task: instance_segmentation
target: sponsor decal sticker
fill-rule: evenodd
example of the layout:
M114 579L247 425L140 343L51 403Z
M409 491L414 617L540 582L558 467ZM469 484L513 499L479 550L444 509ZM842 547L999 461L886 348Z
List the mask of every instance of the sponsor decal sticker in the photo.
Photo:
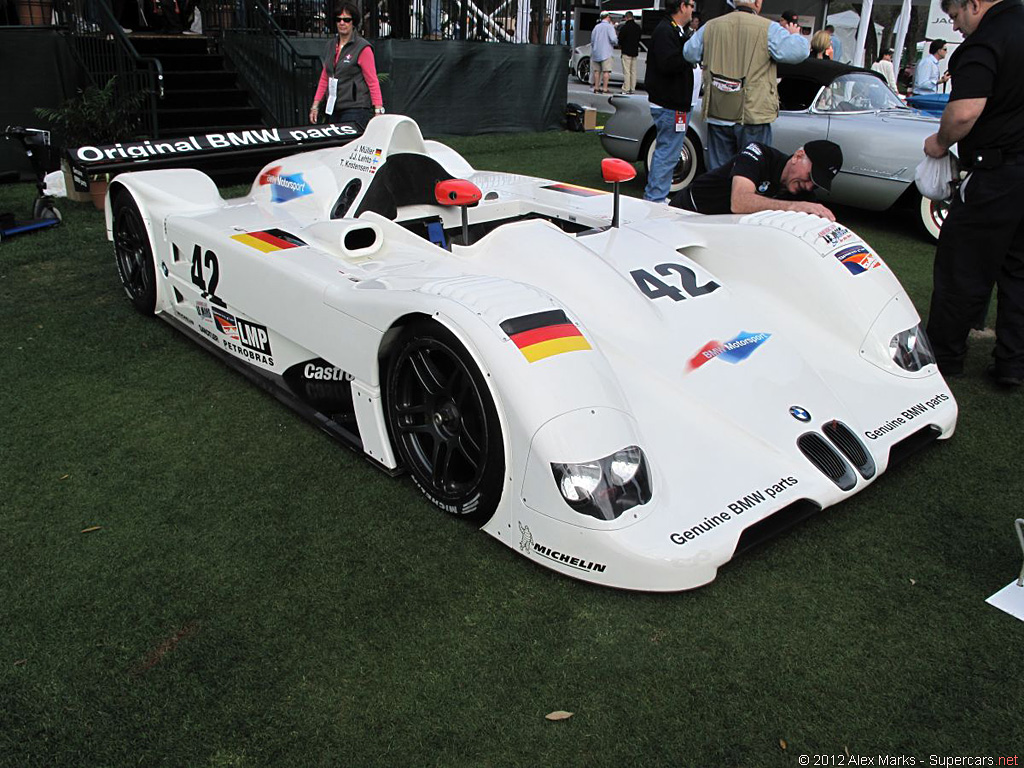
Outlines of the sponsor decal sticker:
M543 186L541 188L572 195L584 197L590 197L599 195L608 194L604 191L598 190L581 186L565 183L556 183Z
M286 175L281 175L282 166L275 166L259 176L259 186L271 185L271 201L275 203L281 203L312 194L313 190L305 180L302 173Z
M891 432L898 430L913 420L923 415L950 400L948 395L940 392L928 400L914 404L903 411L897 416L874 428L866 430L864 434L868 439L876 440Z
M545 546L535 541L528 526L518 523L522 538L519 545L521 551L526 554L532 553L540 557L577 570L589 572L605 572L607 565L591 561L573 554L561 552Z
M551 310L510 319L501 323L500 327L520 350L528 362L532 363L561 353L591 349L590 345L574 323L560 310Z
M222 346L227 350L241 357L273 367L274 365L267 327L236 317L214 306L212 311L216 327L222 335L228 337L220 339Z
M239 337L236 329L235 318L231 315L215 307L212 310L214 318L215 324L220 333L229 337L237 341Z
M757 350L773 334L763 332L753 333L743 331L727 342L711 341L706 344L689 360L687 372L697 369L709 361L717 358L733 364L741 363Z
M872 254L864 245L856 245L839 250L834 254L836 259L842 263L852 274L856 275L881 266L881 260L877 256Z
M196 301L195 306L197 314L200 318L200 319L208 322L212 322L212 315L208 304L204 301Z
M767 501L772 501L789 489L798 485L798 479L792 476L783 477L763 489L757 489L732 502L727 503L727 508L715 514L704 517L702 521L688 529L677 532L672 532L669 537L673 544L683 545L716 528L735 519L747 511L754 508Z
M833 224L818 232L817 237L829 245L837 245L853 238L853 234L846 228L838 224Z
M303 369L303 378L307 380L328 381L344 381L346 377L345 373L342 369L319 364L316 362L308 362Z
M307 245L303 240L281 229L272 229L263 231L251 232L231 236L232 239L256 249L264 253L268 253L280 250L295 248Z

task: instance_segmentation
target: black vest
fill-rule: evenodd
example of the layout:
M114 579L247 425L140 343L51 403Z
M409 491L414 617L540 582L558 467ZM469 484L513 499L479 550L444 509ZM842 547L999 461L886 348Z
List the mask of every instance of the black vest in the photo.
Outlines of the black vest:
M334 108L335 113L342 109L357 108L372 108L372 102L367 84L358 63L358 57L370 44L354 30L352 36L343 47L335 63L335 54L338 41L336 37L328 40L321 58L326 72L338 80L336 102Z

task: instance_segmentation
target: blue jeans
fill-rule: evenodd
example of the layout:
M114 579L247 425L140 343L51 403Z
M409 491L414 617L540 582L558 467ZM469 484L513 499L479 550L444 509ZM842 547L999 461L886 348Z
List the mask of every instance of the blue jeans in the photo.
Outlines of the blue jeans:
M684 144L686 135L684 131L675 131L675 111L651 105L650 110L656 128L655 147L644 193L644 200L659 202L665 201L669 196L674 169L680 158L680 153Z
M755 141L771 146L772 136L771 123L753 125L745 125L737 124L726 126L708 124L708 143L709 165L707 170L712 170L726 163L749 143Z

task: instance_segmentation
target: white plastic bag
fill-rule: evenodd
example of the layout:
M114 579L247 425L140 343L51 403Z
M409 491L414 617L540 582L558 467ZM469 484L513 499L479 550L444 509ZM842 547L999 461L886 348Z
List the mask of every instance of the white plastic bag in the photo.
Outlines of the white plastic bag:
M44 188L43 193L48 196L55 197L67 197L64 175L62 171L58 170L46 174L44 178Z
M958 170L956 161L952 154L948 153L940 158L926 156L915 169L915 183L921 195L931 200L940 201L950 198L952 194L952 182Z

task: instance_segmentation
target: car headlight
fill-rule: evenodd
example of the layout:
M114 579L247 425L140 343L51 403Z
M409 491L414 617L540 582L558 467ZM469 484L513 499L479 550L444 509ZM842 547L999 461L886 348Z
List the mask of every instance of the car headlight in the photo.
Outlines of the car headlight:
M651 497L649 471L643 451L638 446L629 446L599 460L581 463L551 463L552 471L562 497L577 512L603 520L613 520L632 507L646 503Z
M892 360L902 369L913 372L921 370L925 366L935 362L935 358L926 335L922 327L918 325L894 335L889 343Z

